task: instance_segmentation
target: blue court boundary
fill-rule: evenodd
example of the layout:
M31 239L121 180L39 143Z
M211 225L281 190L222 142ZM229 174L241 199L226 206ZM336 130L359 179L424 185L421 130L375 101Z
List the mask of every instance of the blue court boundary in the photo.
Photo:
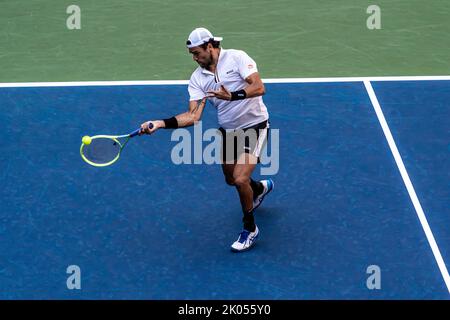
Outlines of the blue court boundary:
M262 79L266 83L324 83L347 82L362 82L366 89L371 102L390 149L409 195L425 234L447 288L450 294L450 278L449 274L426 217L404 164L384 115L382 109L375 92L371 84L372 82L389 81L450 81L450 76L418 76L416 77L358 77L336 78L293 78L271 79ZM42 82L20 83L0 83L0 88L42 87L62 87L95 86L107 86L160 85L183 85L188 84L188 80L168 80L166 81L112 81L66 82Z

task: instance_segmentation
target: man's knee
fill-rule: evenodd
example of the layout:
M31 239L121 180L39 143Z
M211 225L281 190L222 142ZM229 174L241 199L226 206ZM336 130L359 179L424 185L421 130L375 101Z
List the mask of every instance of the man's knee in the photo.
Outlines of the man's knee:
M245 176L235 176L234 179L234 185L239 188L245 185L250 183L250 181L249 177Z
M234 178L226 176L225 175L225 180L228 185L232 186L236 185L235 184Z

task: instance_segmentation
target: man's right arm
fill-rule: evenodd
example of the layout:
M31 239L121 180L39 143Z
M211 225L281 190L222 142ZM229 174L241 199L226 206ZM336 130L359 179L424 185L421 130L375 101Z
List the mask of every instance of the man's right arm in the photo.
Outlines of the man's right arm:
M202 113L204 108L206 104L207 99L206 97L200 100L194 100L189 102L189 109L187 112L179 114L174 117L168 119L160 120L152 120L145 122L141 125L141 130L140 134L151 134L157 130L161 128L173 128L186 127L191 126L201 119ZM149 128L149 123L153 123L153 128Z

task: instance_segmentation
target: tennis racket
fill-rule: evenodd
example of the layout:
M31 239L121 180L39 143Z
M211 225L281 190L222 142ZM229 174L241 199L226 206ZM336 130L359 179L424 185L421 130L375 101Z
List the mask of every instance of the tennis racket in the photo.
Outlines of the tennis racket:
M82 143L80 149L81 158L87 163L96 167L103 167L108 166L116 162L119 158L122 151L128 142L130 138L137 136L141 130L140 128L128 134L115 136L109 135L98 135L90 137L88 136L83 137ZM153 124L150 121L149 128L153 129Z

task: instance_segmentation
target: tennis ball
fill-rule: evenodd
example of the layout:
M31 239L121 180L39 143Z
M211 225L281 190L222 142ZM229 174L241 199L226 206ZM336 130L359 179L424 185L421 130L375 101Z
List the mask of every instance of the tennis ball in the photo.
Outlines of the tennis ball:
M89 136L84 136L82 139L83 144L88 145L91 143L91 137Z

